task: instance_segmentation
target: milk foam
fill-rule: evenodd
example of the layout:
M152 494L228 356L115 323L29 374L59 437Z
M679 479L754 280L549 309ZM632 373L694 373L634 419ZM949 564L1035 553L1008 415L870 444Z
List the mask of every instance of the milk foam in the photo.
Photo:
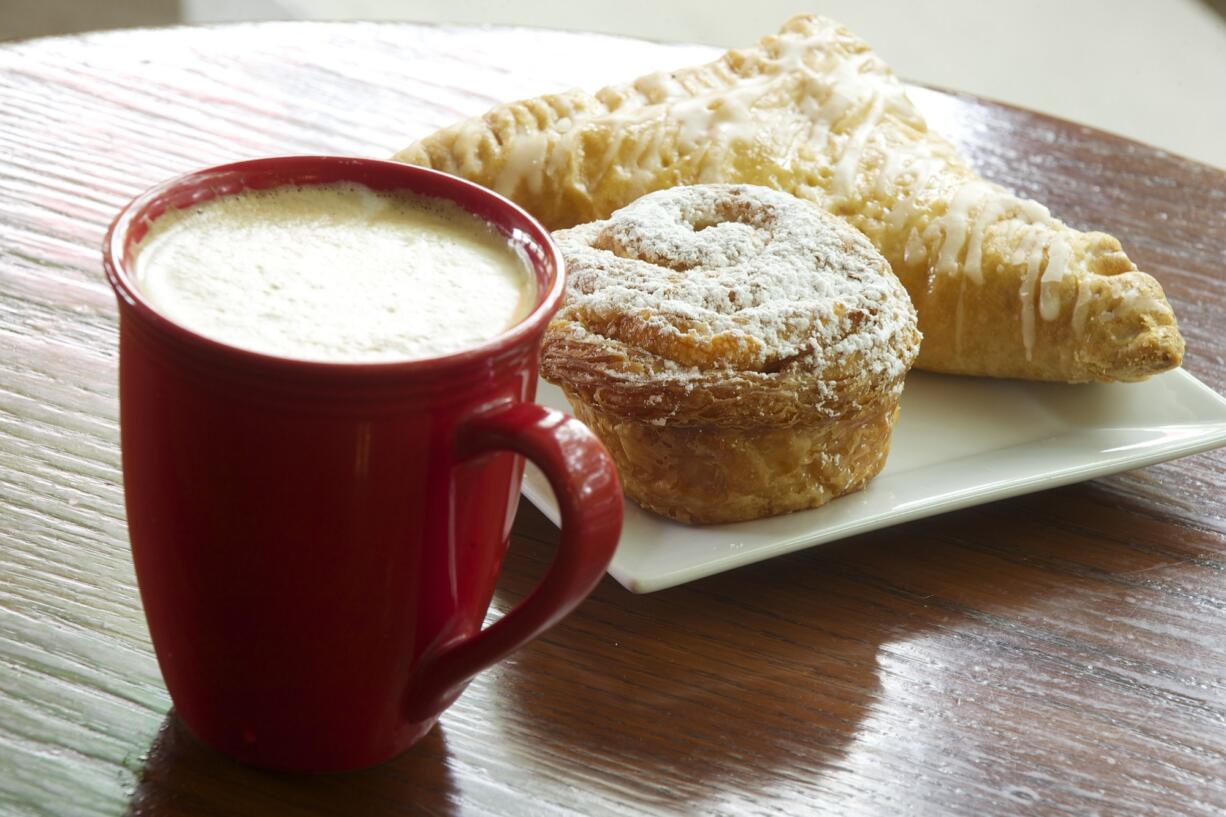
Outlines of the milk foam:
M361 185L345 183L242 192L164 215L155 221L136 250L135 275L140 290L159 312L190 330L228 344L280 357L335 362L375 362L439 356L471 347L497 335L525 317L535 304L535 286L526 264L495 229L452 202L400 193L379 193Z

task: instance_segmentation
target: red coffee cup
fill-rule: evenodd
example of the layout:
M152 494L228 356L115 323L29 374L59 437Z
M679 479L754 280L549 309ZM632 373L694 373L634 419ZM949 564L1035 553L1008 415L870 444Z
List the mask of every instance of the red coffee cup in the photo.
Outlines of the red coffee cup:
M104 242L104 266L119 303L121 443L128 526L139 587L158 660L178 716L203 741L243 762L280 769L316 772L359 768L391 758L423 736L475 675L553 625L579 603L602 577L618 541L622 517L622 492L613 464L595 436L574 418L534 404L540 339L563 294L564 264L548 233L523 210L493 192L447 174L393 162L331 157L288 157L256 160L207 169L160 184L133 200L116 218ZM480 346L432 359L367 364L309 362L264 355L210 340L162 317L144 298L132 275L132 248L162 212L248 189L344 182L449 199L496 227L530 259L539 301L525 320ZM557 494L563 525L556 557L530 596L482 631L517 506L524 456L543 468Z

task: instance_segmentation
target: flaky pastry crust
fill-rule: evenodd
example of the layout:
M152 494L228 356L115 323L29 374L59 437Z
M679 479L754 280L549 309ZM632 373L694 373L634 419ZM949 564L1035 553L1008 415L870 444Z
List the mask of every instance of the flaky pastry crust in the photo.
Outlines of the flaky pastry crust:
M554 234L569 267L566 301L547 331L542 350L541 375L562 387L578 417L594 429L611 451L628 494L644 506L681 521L699 523L738 521L816 506L864 485L883 466L905 376L920 347L914 311L888 265L861 234L813 205L769 189L740 185L706 185L657 191L603 220Z
M771 427L714 429L700 426L663 426L637 421L593 407L565 388L575 415L599 436L615 459L626 493L648 510L690 524L709 524L745 521L821 506L832 499L862 489L884 466L898 409L898 393L892 393L848 417L788 427Z
M917 310L925 339L917 365L931 371L1063 381L1138 380L1180 364L1184 343L1160 284L1132 264L1113 236L1076 231L1053 218L1045 208L980 179L946 140L931 132L891 71L861 40L842 27L819 17L799 16L752 48L731 51L712 64L652 75L591 94L575 91L498 106L482 117L444 129L409 147L395 158L457 174L493 188L523 205L552 229L601 218L650 191L698 182L741 182L774 187L815 202L850 221L871 240L903 282Z

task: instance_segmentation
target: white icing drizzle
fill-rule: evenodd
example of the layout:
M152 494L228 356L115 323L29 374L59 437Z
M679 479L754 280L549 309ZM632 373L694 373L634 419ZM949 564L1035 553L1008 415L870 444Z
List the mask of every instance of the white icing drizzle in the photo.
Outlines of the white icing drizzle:
M1026 359L1031 361L1035 342L1035 316L1036 310L1035 297L1040 269L1047 240L1040 240L1032 229L1027 234L1009 261L1014 265L1027 264L1019 292L1022 336Z
M982 258L983 244L989 227L1006 216L1014 207L1011 197L1000 196L1001 191L997 188L997 195L992 196L983 203L969 233L969 241L964 266L967 272L978 282L982 283Z
M904 225L910 221L918 209L921 194L933 177L945 164L942 160L933 158L921 158L908 167L907 172L912 178L906 195L898 199L885 217L885 222L892 231L896 232L902 229Z
M658 103L670 97L680 97L686 92L670 73L661 71L643 76L634 82L634 87L646 96L649 102Z
M755 83L714 97L707 95L683 98L670 105L670 116L680 124L678 138L683 149L722 147L734 141L752 139L755 123L750 109L761 93L760 83Z
M460 164L459 171L461 175L472 176L481 174L484 169L484 164L481 160L479 146L487 134L484 128L461 128L457 134L454 149L455 154L460 157Z
M945 214L932 220L924 232L924 238L930 240L941 239L940 247L934 270L938 274L950 275L959 271L959 256L967 241L969 223L968 214L986 196L996 193L998 189L988 183L976 180L962 185L954 195ZM978 285L982 283L982 275L977 265L975 271L966 271Z
M529 191L538 194L544 181L543 169L549 149L549 140L545 133L538 133L527 134L513 141L506 155L505 163L494 183L494 188L505 195L510 195L522 181L526 181Z
M1040 282L1040 315L1044 321L1053 321L1059 316L1062 306L1060 288L1066 274L1071 253L1071 246L1062 238L1057 236L1051 241L1048 251L1048 261Z
M902 151L888 151L877 175L877 182L874 192L878 198L893 197L896 193L896 180L902 173L911 157Z
M1008 193L997 185L979 180L970 180L956 189L945 213L931 221L924 232L924 238L940 243L934 271L939 274L952 274L961 272L977 284L983 284L982 258L984 242L990 227L1006 218L1029 224L1050 224L1053 220L1046 208ZM1059 293L1055 290L1056 312L1059 313ZM1024 260L1024 256L1011 262L1017 264Z
M926 259L927 255L927 249L919 234L917 228L912 227L907 240L904 250L904 263L908 265L916 264Z
M1080 337L1084 332L1089 313L1089 308L1093 295L1092 289L1087 280L1079 279L1077 283L1078 287L1078 296L1074 306L1072 317L1072 325L1075 336Z
M1054 221L1047 207L1035 201L1016 197L1012 197L1020 209L1022 214L1027 222L1032 224L1045 223L1049 223Z
M855 178L870 140L885 113L911 110L911 106L901 86L870 51L852 58L836 60L828 78L832 89L832 99L846 100L846 104L830 107L824 114L832 121L840 121L840 126L852 125L837 161L831 192L836 196L852 196L855 192ZM845 118L846 110L857 110L862 112L857 118Z
M856 124L854 129L847 139L842 153L835 167L832 191L836 196L849 196L853 194L857 169L863 156L869 136L880 120L884 107L884 102L879 95L874 94L871 103Z

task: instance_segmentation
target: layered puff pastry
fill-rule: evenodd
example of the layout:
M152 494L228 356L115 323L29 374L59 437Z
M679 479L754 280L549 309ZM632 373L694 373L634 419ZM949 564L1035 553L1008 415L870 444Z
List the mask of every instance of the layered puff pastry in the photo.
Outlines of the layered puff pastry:
M731 51L712 64L644 77L591 94L576 91L498 106L482 117L451 126L409 147L395 158L463 176L510 196L553 229L601 218L650 191L706 181L767 185L809 200L852 222L882 253L911 296L925 340L916 366L932 371L1062 381L1133 381L1179 365L1184 344L1160 284L1132 264L1113 236L1075 231L1052 217L1046 208L980 179L946 140L931 132L889 68L848 30L820 17L799 16L752 48Z
M812 204L768 188L739 185L702 185L655 192L601 220L554 234L569 267L566 300L544 336L541 375L562 387L577 416L599 435L614 458L627 494L648 509L687 523L734 522L814 507L864 486L884 465L904 379L920 347L914 309L885 261L859 232Z

